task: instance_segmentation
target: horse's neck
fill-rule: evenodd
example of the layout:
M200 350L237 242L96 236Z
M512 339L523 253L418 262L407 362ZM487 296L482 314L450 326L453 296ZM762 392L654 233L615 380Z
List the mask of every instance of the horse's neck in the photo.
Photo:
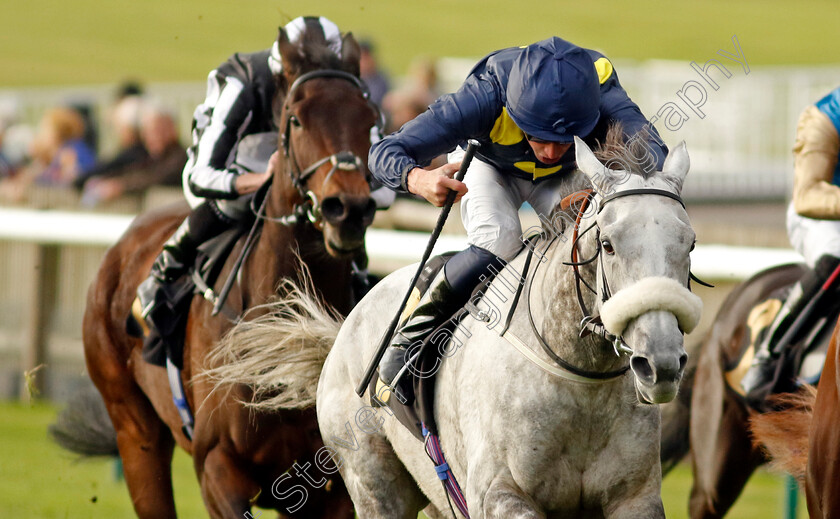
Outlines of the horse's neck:
M608 343L599 336L591 335L580 339L580 322L583 317L578 300L574 268L562 263L571 261L572 239L568 236L565 241L557 239L546 253L547 260L536 274L533 285L532 304L542 304L542 313L533 308L531 313L542 314L542 319L535 321L538 328L549 345L559 356L580 368L597 371L607 371L620 367L624 360L616 356ZM597 289L597 260L578 267L581 277L591 286ZM589 259L595 251L592 234L580 238L578 261ZM587 309L591 314L596 303L596 297L581 280L580 291Z
M307 222L289 226L283 225L267 220L264 224L254 255L253 272L248 284L249 305L261 304L276 294L277 287L280 281L287 278L297 282L302 278L302 262L315 289L322 294L325 301L343 314L348 313L352 302L351 269L349 260L338 260L328 255L324 248L322 235ZM266 211L269 218L291 214L294 205L288 201L295 196L281 186L272 186Z

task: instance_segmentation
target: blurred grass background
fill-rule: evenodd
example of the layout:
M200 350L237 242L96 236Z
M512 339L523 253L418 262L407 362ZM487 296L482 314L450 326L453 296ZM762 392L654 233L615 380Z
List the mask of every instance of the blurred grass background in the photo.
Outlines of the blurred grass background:
M17 403L0 403L0 510L0 518L72 519L135 518L125 483L114 479L114 463L109 460L78 461L75 456L61 450L47 438L46 429L59 408L42 402L31 406ZM782 518L784 493L782 477L759 470L751 479L746 490L727 517L766 519ZM176 449L173 472L176 504L180 518L206 517L191 460L182 450ZM692 482L689 464L682 464L664 480L662 493L667 516L672 519L686 519L688 494ZM806 518L803 500L797 517Z
M733 51L732 34L737 35L749 65L840 63L840 32L836 28L840 8L834 0L804 0L796 3L780 0L708 0L696 1L638 0L631 3L615 0L597 2L469 0L426 0L422 2L307 0L177 0L110 1L0 0L4 21L0 42L0 86L56 85L117 82L129 76L148 81L199 80L234 51L251 51L267 48L276 37L277 27L302 14L326 15L346 31L375 40L380 61L392 75L401 76L415 55L479 57L501 47L526 44L555 34L580 45L601 50L612 58L693 60L703 62L715 56L717 49Z

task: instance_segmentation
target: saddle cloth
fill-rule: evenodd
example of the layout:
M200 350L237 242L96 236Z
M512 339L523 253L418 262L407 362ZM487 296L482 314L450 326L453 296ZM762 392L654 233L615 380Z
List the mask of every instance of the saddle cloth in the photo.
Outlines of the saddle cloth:
M144 338L142 354L143 359L152 364L165 367L167 357L179 369L183 369L183 348L184 336L190 304L194 294L201 294L207 297L206 288L214 286L226 260L241 236L246 232L248 228L234 227L199 246L195 264L189 273L174 283L163 286L149 314L149 318L145 323L137 310L141 307L136 303L128 322L127 328L130 334ZM202 281L202 287L197 286L196 278Z
M435 365L443 360L439 348L446 339L451 336L455 329L467 312L462 308L425 338L423 343L412 362L413 370L409 370L403 377L409 378L410 382L402 386L410 389L403 402L385 386L380 385L378 368L368 387L368 393L371 406L376 407L388 406L393 414L416 438L423 441L422 423L434 434L436 430L434 418L434 402L435 376L419 377L413 373L436 373ZM417 281L402 316L403 321L411 314L423 295L429 288L435 277L455 252L449 252L429 259Z
M815 310L815 316L791 346L783 354L778 363L770 394L793 391L805 384L815 385L820 378L832 332L840 314L840 304L832 301L830 307ZM737 353L724 367L725 377L728 386L740 395L745 396L740 383L753 361L756 346L763 341L792 286L788 285L777 289L766 299L758 303L751 309L747 319L747 331Z

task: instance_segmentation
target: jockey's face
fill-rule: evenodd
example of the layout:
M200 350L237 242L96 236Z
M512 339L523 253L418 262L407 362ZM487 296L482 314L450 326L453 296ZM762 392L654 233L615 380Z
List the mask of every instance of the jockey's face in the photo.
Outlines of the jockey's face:
M528 136L528 142L535 154L537 159L544 164L553 164L559 161L564 154L568 151L572 144L570 143L565 143L546 141Z

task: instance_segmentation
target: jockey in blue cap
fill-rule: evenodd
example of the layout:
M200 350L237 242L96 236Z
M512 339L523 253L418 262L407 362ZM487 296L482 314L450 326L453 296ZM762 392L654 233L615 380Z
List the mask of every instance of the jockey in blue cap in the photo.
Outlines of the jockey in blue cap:
M375 178L394 190L418 194L437 206L442 206L449 190L456 191L470 246L450 259L406 321L401 326L380 363L380 382L391 386L405 363L405 352L464 305L482 275L493 265L497 271L523 248L518 208L526 201L540 214L549 215L564 195L563 180L576 169L573 140L576 135L591 145L604 138L610 123L621 123L627 135L643 135L660 170L668 151L656 131L624 91L608 58L555 37L524 47L503 49L487 56L474 67L457 93L441 96L428 110L371 148L369 166ZM477 139L481 144L463 182L453 179L465 151L457 147L469 139ZM435 169L423 169L434 157L451 150L448 164Z

